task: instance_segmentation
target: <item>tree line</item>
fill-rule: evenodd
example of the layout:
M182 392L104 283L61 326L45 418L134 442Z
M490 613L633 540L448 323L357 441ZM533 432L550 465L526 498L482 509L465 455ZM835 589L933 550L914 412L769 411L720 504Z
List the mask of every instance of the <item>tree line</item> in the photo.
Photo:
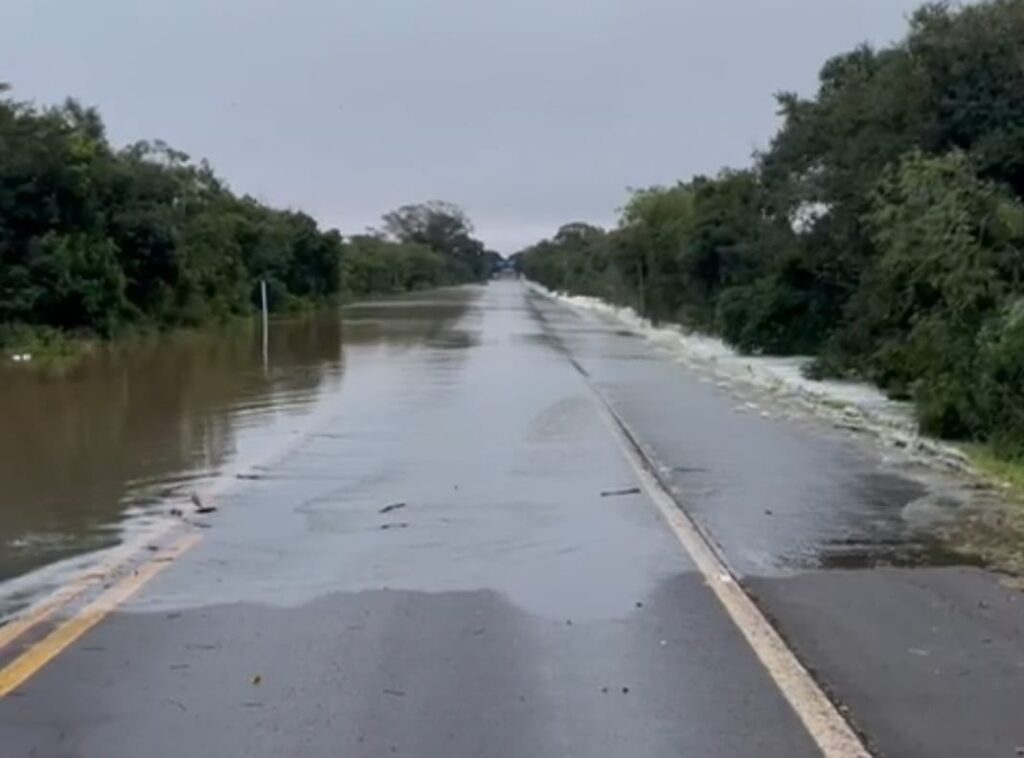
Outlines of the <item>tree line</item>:
M205 161L196 162L161 142L139 142L123 148L112 147L98 112L70 100L59 106L42 108L10 98L8 86L0 84L0 346L51 330L111 337L128 329L192 326L250 313L256 305L259 280L267 281L272 309L286 310L329 300L466 282L484 278L498 256L473 237L473 227L461 208L441 201L407 206L385 216L381 230L345 239L337 230L321 228L313 218L299 211L274 209L248 196L237 196Z
M813 375L865 377L897 397L914 400L923 431L946 437L989 442L1006 456L1024 456L1024 68L1024 0L992 0L965 7L944 2L927 4L910 16L908 32L897 44L877 49L864 45L826 61L814 96L777 95L782 126L749 167L631 193L613 230L573 222L515 257L526 275L550 287L631 305L649 317L719 334L737 348L748 353L814 354Z

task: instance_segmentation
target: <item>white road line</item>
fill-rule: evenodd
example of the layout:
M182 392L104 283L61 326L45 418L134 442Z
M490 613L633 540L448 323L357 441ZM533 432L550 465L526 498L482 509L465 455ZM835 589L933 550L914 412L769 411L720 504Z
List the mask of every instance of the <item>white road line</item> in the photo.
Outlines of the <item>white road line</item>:
M675 536L694 562L733 622L743 635L772 679L826 758L871 758L871 754L857 734L736 579L734 574L688 513L676 501L653 472L653 468L607 401L586 377L582 377L592 394L601 415L607 424L645 492L655 505Z

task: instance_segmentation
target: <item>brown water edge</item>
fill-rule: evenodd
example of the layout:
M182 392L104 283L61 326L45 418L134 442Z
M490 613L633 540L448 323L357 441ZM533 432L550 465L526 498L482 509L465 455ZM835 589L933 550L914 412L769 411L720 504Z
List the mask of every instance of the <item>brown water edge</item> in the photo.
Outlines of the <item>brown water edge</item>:
M132 523L142 521L175 500L186 498L193 487L228 464L244 459L286 434L284 424L315 412L339 388L344 376L344 348L360 344L380 344L401 349L430 339L461 314L467 298L421 292L410 296L329 309L270 321L268 365L264 365L261 331L257 320L197 331L155 336L100 346L67 367L48 367L0 362L0 584L0 617L25 604L39 588L20 581L15 591L10 580L49 565L118 544Z

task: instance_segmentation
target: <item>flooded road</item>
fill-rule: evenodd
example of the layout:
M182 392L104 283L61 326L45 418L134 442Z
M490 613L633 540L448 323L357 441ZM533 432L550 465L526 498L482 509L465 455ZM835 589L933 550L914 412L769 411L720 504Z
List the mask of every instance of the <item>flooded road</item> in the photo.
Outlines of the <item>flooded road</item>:
M71 570L96 559L88 554L120 543L226 472L273 452L309 419L330 407L343 378L345 348L368 344L374 349L399 351L432 340L462 313L467 297L462 293L378 308L371 320L359 306L271 320L268 361L265 366L259 326L246 323L189 333L140 339L104 347L68 366L43 366L0 362L0 598L0 620L65 579Z
M144 547L133 564L37 621L26 611L0 637L0 743L17 755L461 756L839 756L829 730L846 715L879 755L998 756L1024 743L1015 705L1024 695L1024 607L985 571L929 560L926 530L907 513L922 488L857 441L807 424L736 411L737 401L611 325L508 281L359 305L319 319L276 323L269 369L264 372L257 334L197 336L147 352L98 357L73 385L21 377L23 405L45 406L68 432L49 466L9 466L33 503L6 539L32 534L70 535L68 553L119 538L120 529L168 523L172 531ZM89 449L88 425L105 423L107 447L72 467L74 445ZM7 569L10 575L67 553L22 549ZM113 404L119 385L117 424L75 401L91 387L91 405ZM192 489L218 511L198 517L188 509ZM831 707L797 659L816 674L843 708ZM758 605L794 646L773 637ZM75 512L75 486L94 494ZM64 465L72 472L67 482L46 476Z

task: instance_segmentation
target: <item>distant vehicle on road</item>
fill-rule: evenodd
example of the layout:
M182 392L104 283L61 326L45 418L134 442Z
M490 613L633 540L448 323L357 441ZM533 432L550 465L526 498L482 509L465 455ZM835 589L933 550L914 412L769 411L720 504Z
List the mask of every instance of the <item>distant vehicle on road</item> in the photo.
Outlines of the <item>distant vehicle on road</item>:
M512 279L518 277L518 271L511 261L507 260L502 260L493 267L491 274L491 279Z

